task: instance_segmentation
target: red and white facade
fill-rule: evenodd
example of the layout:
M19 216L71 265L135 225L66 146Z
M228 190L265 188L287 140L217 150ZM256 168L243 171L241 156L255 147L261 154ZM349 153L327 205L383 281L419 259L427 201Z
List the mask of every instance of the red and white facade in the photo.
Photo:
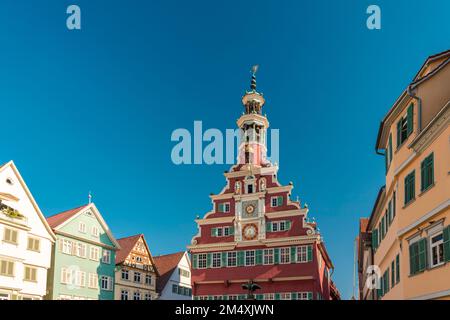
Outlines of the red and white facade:
M252 279L262 288L254 293L257 299L287 299L291 300L304 299L331 299L340 297L330 277L330 271L333 267L315 223L307 220L308 208L301 206L300 202L290 200L293 184L283 185L277 180L278 166L267 161L266 133L270 123L261 111L265 101L262 95L256 91L256 80L253 74L251 89L242 99L245 110L243 115L236 121L241 133L241 143L239 147L238 163L225 173L226 185L219 194L210 196L214 207L201 219L197 219L198 234L193 237L189 250L192 256L192 287L194 299L247 299L247 293L241 286Z

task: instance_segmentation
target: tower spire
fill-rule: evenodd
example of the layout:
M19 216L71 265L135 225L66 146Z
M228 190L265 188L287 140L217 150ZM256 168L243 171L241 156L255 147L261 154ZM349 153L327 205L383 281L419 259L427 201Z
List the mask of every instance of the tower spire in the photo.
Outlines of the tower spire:
M259 65L253 65L251 71L252 75L251 79L251 83L250 87L252 91L256 91L256 72L258 71Z

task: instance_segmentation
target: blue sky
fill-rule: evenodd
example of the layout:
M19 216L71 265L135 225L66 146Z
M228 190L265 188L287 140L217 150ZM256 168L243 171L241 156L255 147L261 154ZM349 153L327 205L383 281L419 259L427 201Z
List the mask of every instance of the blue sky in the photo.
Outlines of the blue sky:
M95 201L117 238L141 232L145 234L154 255L184 250L197 230L193 218L206 212L212 207L208 194L220 192L225 182L222 173L229 165L205 165L175 166L171 161L171 132L178 127L192 130L194 120L202 120L204 128L233 128L242 110L240 99L249 82L249 70L252 64L259 64L258 87L266 96L265 110L273 128L280 128L280 179L282 183L295 182L294 195L310 205L310 216L316 218L336 268L334 278L343 296L348 299L352 293L353 240L357 232L358 218L369 215L379 187L383 184L384 160L373 152L379 121L415 74L427 56L449 49L450 29L448 22L449 2L436 0L429 3L418 1L224 1L10 1L0 3L0 36L2 43L0 54L0 103L3 136L0 162L14 160L45 214L49 215L86 203L88 191L92 190ZM69 4L79 4L82 14L82 31L70 31L65 27L66 9ZM382 30L372 32L366 28L366 7L371 4L379 4L382 11Z

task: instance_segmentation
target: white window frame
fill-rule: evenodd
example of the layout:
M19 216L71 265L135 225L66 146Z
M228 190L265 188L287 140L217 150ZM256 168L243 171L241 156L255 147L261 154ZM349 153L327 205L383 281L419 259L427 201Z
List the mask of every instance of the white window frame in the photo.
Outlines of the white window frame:
M105 249L103 249L102 252L102 263L106 264L110 264L111 262L111 250Z
M237 265L237 252L235 251L230 251L228 252L227 253L227 267L236 267ZM230 264L230 261L234 261L234 264Z
M151 286L153 282L152 275L150 274L146 274L145 277L145 284L149 286Z
M72 255L74 243L71 241L66 239L62 239L62 253L70 255Z
M40 239L33 237L28 237L27 246L27 250L36 252L40 252ZM30 244L31 242L31 246L30 248Z
M309 300L308 297L308 293L310 292L298 292L297 295L297 300Z
M275 197L271 197L270 202L271 200L271 207L278 207L278 198L276 195ZM275 203L274 205L274 201L275 199Z
M212 268L221 268L221 252L213 252L211 256L211 264Z
M287 264L291 263L290 254L290 247L282 247L284 248L280 248L280 264ZM287 255L286 253L287 250ZM287 256L287 260L286 258Z
M23 280L29 282L37 282L37 275L38 269L35 267L33 267L26 265L24 267L24 275ZM27 276L27 269L30 270L30 276L29 278L25 277Z
M100 249L97 247L91 246L90 249L90 260L99 261L100 259Z
M100 289L106 291L111 291L112 289L112 278L108 276L102 275L101 274L100 283ZM103 285L106 284L106 286Z
M430 235L429 236L428 242L429 250L429 254L430 268L434 268L442 265L445 264L445 259L443 250L444 250L443 246L444 242L443 237L443 233L441 230L440 232L436 232ZM442 250L443 261L439 261L435 264L433 262L433 248L436 247L437 249L437 259L439 260L439 251ZM441 235L441 239L434 243L432 243L433 238L437 237Z
M245 262L244 260L245 266L254 266L256 263L256 254L255 250L246 250L245 253ZM254 261L251 263L249 263L249 261Z
M91 230L91 234L95 237L99 237L99 228L96 226L92 226Z
M280 293L280 300L291 300L291 293L289 292L284 292Z
M133 294L133 300L137 301L141 300L141 295L140 291L135 291Z
M133 277L133 282L137 283L141 283L142 278L141 275L142 275L141 272L136 272L135 270Z
M264 249L263 254L263 265L273 265L274 263L274 249Z
M275 300L275 294L273 293L265 293L264 296L264 300Z
M300 263L307 263L308 261L308 245L297 246L297 262Z
M85 223L80 221L78 226L78 230L80 233L84 233L85 235L86 231L86 225Z
M283 220L278 222L279 226L279 231L286 231L286 221Z
M121 272L121 279L124 280L129 281L129 273L130 273L128 269L122 269ZM123 276L126 275L126 278Z
M87 245L85 243L79 242L75 244L76 252L76 256L84 258L86 258L87 254Z
M130 300L128 299L129 297L129 291L124 289L122 289L121 292L121 300L125 301L126 300Z
M97 274L93 273L89 273L89 283L88 287L91 288L97 289L99 285L98 276Z
M197 265L198 269L206 269L207 267L207 254L205 253L200 253L199 255L198 253L197 260L198 258ZM203 267L203 263L204 261L204 265Z

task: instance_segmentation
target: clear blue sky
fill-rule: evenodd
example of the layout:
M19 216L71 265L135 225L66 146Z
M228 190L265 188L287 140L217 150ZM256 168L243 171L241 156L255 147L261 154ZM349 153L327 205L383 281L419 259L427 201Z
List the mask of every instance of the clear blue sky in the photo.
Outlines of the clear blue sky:
M240 97L249 84L249 69L252 64L259 63L258 86L264 93L267 101L265 109L273 128L280 128L280 179L282 183L294 182L294 200L297 195L310 206L310 215L317 219L336 269L334 278L344 297L349 298L352 292L353 240L357 232L358 218L369 215L379 187L383 184L384 160L373 152L379 121L415 74L427 56L449 48L450 28L448 21L449 1L252 1L43 1L10 1L0 3L0 65L0 96L2 143L0 162L15 161L44 213L48 215L86 203L89 190L116 237L144 232L154 255L185 249L197 230L193 218L210 210L209 192L220 192L225 182L222 174L228 165L174 166L170 159L172 131L177 128L192 128L194 120L202 120L205 128L233 129L242 109ZM365 27L366 9L369 4L379 4L382 10L382 31L370 31ZM82 31L68 31L65 25L67 5L77 3L82 9Z

